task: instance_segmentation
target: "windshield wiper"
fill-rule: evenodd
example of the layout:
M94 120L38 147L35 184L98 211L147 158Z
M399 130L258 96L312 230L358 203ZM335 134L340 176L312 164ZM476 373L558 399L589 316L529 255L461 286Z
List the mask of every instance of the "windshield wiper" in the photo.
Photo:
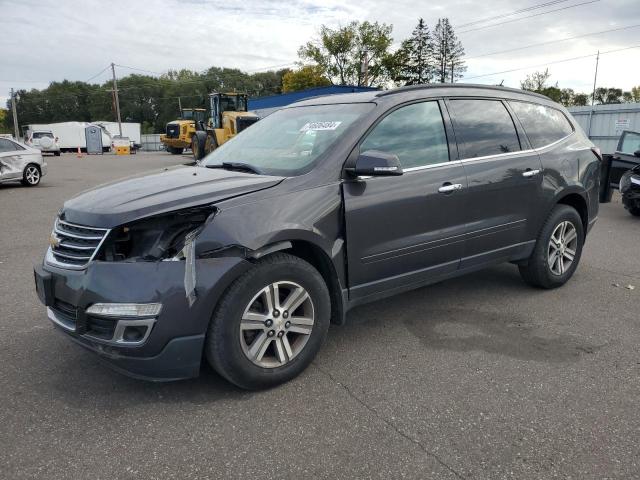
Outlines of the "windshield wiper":
M260 175L263 175L263 172L255 166L246 163L238 162L222 162L222 164L206 165L207 168L221 168L229 170L235 170L239 171L252 173Z

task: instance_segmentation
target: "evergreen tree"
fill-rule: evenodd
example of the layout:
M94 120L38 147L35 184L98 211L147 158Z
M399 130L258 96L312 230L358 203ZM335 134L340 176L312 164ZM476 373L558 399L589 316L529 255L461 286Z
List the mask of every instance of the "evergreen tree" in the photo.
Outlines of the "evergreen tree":
M429 29L421 17L410 38L403 41L400 49L396 54L396 59L398 67L394 80L405 85L409 85L429 83L432 81L435 72L433 53L434 47Z
M434 30L433 37L433 53L435 66L436 70L435 75L437 81L441 83L450 82L454 82L456 78L462 77L462 73L466 70L464 59L465 52L463 46L456 36L453 28L447 18L440 18Z

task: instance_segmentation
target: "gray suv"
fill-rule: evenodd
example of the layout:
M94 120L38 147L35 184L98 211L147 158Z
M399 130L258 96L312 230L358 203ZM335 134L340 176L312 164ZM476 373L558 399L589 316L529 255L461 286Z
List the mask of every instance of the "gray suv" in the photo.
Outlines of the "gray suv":
M57 217L43 264L35 267L36 289L55 327L123 373L150 380L169 380L198 376L203 357L225 378L244 389L264 388L289 380L306 368L320 349L330 323L344 324L347 311L355 306L503 262L515 263L528 284L545 289L562 286L577 269L586 235L597 219L600 155L564 108L540 95L505 88L467 85L442 85L312 98L279 110L221 146L196 165L178 167L100 187L67 201Z

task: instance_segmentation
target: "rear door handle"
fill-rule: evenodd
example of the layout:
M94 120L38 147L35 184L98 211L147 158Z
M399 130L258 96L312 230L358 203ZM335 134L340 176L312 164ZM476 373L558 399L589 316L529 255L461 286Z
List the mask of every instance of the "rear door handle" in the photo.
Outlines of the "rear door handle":
M446 183L438 189L439 194L440 193L450 193L455 191L460 190L463 188L463 184L454 184Z
M522 174L523 177L528 177L526 178L532 177L540 173L540 170L538 169L534 170L527 170L524 172Z

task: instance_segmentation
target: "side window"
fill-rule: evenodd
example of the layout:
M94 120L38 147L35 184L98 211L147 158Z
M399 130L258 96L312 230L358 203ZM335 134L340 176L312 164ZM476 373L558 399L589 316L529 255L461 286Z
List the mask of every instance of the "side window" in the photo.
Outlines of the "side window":
M573 132L573 128L569 121L562 112L553 108L541 105L525 102L511 101L510 104L521 123L533 147L538 148L548 145L567 136Z
M383 119L366 138L360 147L360 151L377 150L397 155L404 169L449 161L448 145L442 116L437 102L429 101L404 106L392 112Z
M455 124L456 137L459 142L464 144L465 158L470 158L515 152L521 149L519 140L514 123L508 111L502 102L498 100L468 99L457 99L449 102Z
M632 132L625 132L621 140L621 144L619 150L620 152L625 154L634 155L635 152L640 150L640 133Z
M3 152L11 152L16 150L14 143L6 139L1 139L0 137L0 153Z

